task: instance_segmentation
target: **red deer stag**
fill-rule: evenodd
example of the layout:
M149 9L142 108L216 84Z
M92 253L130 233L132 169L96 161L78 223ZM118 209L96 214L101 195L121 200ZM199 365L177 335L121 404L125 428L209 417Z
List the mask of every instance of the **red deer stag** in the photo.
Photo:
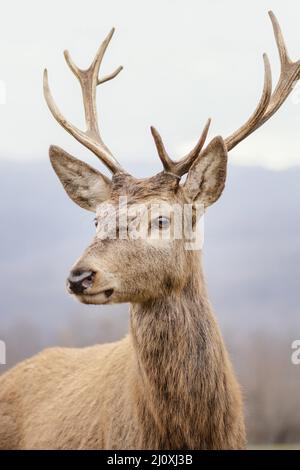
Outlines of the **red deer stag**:
M44 93L49 109L57 121L74 137L97 156L113 174L111 179L57 147L50 146L51 163L70 198L80 206L96 213L97 232L93 241L73 267L67 282L68 290L85 304L130 303L130 334L122 340L114 343L79 349L53 348L23 362L2 376L0 382L0 448L24 449L243 449L246 443L241 393L209 301L201 268L201 249L194 250L186 249L186 238L162 237L162 233L176 222L163 209L151 223L159 237L100 237L104 225L109 227L113 217L118 221L117 230L121 230L119 197L126 197L129 209L141 203L148 209L154 204L165 203L178 206L202 204L206 208L218 200L225 185L228 152L268 120L281 106L300 77L300 61L293 62L289 59L280 28L274 14L270 12L281 64L281 73L276 88L272 91L271 71L268 59L264 54L264 86L258 106L247 122L227 138L216 137L204 148L209 126L208 122L195 148L178 162L168 156L159 133L152 127L152 133L164 170L157 175L144 179L136 179L123 169L103 141L98 126L96 106L96 87L115 77L122 67L102 78L98 76L104 54L113 34L113 29L102 44L91 66L85 70L79 69L65 51L65 60L81 85L87 130L82 131L66 120L54 102L48 85L47 70L44 75ZM110 207L103 216L103 206ZM187 173L185 182L179 181ZM193 223L197 223L194 210Z

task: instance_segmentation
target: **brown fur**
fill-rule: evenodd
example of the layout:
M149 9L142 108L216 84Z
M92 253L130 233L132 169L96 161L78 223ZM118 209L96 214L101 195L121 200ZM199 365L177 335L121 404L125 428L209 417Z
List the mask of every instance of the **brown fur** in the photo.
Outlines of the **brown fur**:
M241 449L246 446L241 395L220 333L208 301L201 268L200 252L185 250L185 240L165 240L106 238L97 235L73 268L70 283L82 276L87 284L75 294L80 302L95 304L130 302L130 334L117 343L81 349L50 349L18 365L0 378L0 449L37 449ZM65 59L81 85L85 110L86 131L80 131L63 117L53 100L49 87L47 71L44 72L44 95L49 108L56 120L75 138L94 153L114 174L113 181L56 146L49 149L51 162L68 195L81 207L96 212L99 228L107 222L111 231L110 218L99 214L103 201L109 202L111 213L121 214L122 208L116 206L119 196L127 196L130 208L141 202L148 204L164 201L173 204L193 203L193 221L197 216L196 205L200 202L205 209L218 200L224 188L226 176L227 153L270 118L286 99L299 77L300 61L293 62L289 59L279 25L273 13L269 12L281 60L281 71L278 83L272 93L271 68L264 54L265 76L263 92L255 112L238 130L224 140L218 136L203 148L211 120L206 125L197 144L187 156L176 162L169 157L158 132L152 127L152 134L165 171L151 178L139 180L125 173L102 140L96 114L96 86L114 78L123 67L104 77L99 77L99 68L114 31L110 32L100 47L91 66L84 70L78 68L66 51ZM179 178L188 172L185 184L180 184Z
M76 295L81 302L95 304L130 302L130 334L120 342L81 349L52 348L18 365L0 378L0 449L243 449L246 443L241 394L208 299L202 273L200 252L185 250L185 240L164 240L107 238L103 240L97 235L73 268L73 276L83 276L87 284ZM129 206L162 202L182 205L188 202L194 205L194 221L197 216L196 205L200 202L205 209L218 200L224 188L226 176L227 153L270 118L286 99L299 77L300 61L293 62L289 59L278 21L273 13L269 12L281 61L281 73L273 93L269 60L264 54L265 76L263 92L256 110L238 130L224 140L217 136L203 149L209 126L208 121L197 144L187 156L176 162L170 158L156 129L151 129L157 149L165 171L151 178L139 180L126 173L101 139L96 110L96 86L114 78L123 67L104 77L99 77L99 68L114 31L110 32L100 47L92 64L85 70L78 69L67 51L64 57L81 84L85 109L86 131L80 131L63 117L53 100L48 83L47 71L44 72L44 95L49 108L56 120L81 143L92 151L115 174L112 181L99 172L57 147L50 147L51 162L68 195L81 207L96 212L99 227L111 220L99 212L104 200L110 204L111 214L123 210L116 205L120 196L127 196ZM188 172L185 184L180 184L179 178Z
M76 267L84 265L100 271L98 283L111 276L118 277L118 288L113 302L130 301L130 334L120 342L80 349L55 348L46 350L36 356L21 363L0 378L0 448L8 449L240 449L246 446L241 395L222 339L208 300L202 274L199 251L184 251L182 239L165 246L150 246L146 241L110 240L105 242L95 239L77 263ZM111 193L111 204L121 194L127 194L129 203L158 199L184 203L186 197L183 188L174 176L162 173L146 180L137 180L127 175L114 176ZM79 299L87 303L92 303L84 296Z

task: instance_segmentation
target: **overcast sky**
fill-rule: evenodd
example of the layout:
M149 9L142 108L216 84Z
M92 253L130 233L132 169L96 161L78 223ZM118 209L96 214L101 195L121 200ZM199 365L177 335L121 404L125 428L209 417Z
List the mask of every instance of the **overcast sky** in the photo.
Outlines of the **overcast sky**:
M103 64L103 74L108 73L121 63L125 68L116 79L103 85L98 92L98 105L104 140L124 166L142 173L138 166L146 162L154 171L160 168L149 130L151 124L159 129L170 152L175 157L179 157L195 143L207 118L212 117L211 135L220 134L225 137L241 125L255 107L261 92L263 77L262 53L267 52L271 62L275 81L279 70L277 53L267 10L272 9L279 19L292 58L300 57L300 4L297 0L283 1L191 0L153 0L149 2L139 0L52 0L48 2L10 0L1 2L0 53L0 79L6 87L6 104L0 104L1 131L0 136L0 159L46 159L49 144L58 144L75 155L97 165L96 158L92 157L57 124L46 107L42 92L42 74L44 67L48 68L50 85L58 105L68 119L81 126L83 117L79 85L64 62L63 50L68 49L76 63L84 69L89 64L100 43L113 25L117 29ZM297 88L279 112L262 128L232 152L231 161L238 164L259 165L274 169L281 169L300 165L300 88Z

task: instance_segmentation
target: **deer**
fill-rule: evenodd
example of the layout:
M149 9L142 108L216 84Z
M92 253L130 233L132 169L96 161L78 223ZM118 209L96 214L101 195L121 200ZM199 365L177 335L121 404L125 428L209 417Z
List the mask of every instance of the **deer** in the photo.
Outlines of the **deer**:
M90 67L86 69L77 68L68 51L64 53L67 64L81 85L87 130L80 130L64 117L55 102L50 90L47 69L44 73L44 95L50 111L59 124L84 146L94 153L112 174L110 178L56 146L49 147L51 164L69 197L79 206L96 214L96 234L91 243L73 266L67 280L67 289L80 303L100 305L118 303L130 303L130 331L121 341L79 349L54 347L47 349L15 366L0 377L0 448L5 449L118 449L191 450L245 449L247 445L242 394L208 296L202 268L202 249L185 249L185 238L115 238L97 236L102 226L121 210L117 200L126 196L130 208L142 202L148 210L152 203L163 202L180 205L189 204L194 208L198 203L206 210L219 199L225 186L228 152L260 127L278 110L289 95L300 76L300 61L293 62L289 57L278 21L273 13L269 11L281 64L281 70L277 85L273 91L271 69L268 56L264 54L264 85L257 107L248 120L227 138L216 136L205 146L210 123L209 119L194 148L180 160L172 160L156 128L151 130L163 170L156 175L142 179L136 178L124 170L102 139L97 116L96 87L118 76L122 67L101 78L99 72L105 52L113 34L113 29L101 45ZM155 230L160 235L175 222L163 209L154 221ZM101 207L109 203L111 209L101 216ZM193 225L197 223L197 215L193 212Z

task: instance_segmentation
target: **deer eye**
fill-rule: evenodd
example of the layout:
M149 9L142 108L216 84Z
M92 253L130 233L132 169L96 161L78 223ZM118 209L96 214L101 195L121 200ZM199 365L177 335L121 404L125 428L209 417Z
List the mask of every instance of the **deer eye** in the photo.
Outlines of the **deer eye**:
M98 221L96 217L94 220L95 227L97 228L98 225Z
M163 216L159 216L154 220L154 224L157 228L161 229L165 229L169 227L170 225L170 221L168 217Z

